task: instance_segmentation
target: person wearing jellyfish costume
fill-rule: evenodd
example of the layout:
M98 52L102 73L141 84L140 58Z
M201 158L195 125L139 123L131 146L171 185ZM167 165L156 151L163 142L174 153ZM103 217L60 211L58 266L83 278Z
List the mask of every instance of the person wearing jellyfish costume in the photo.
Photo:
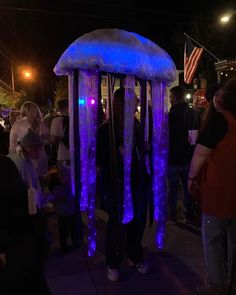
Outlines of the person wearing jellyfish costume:
M108 269L107 277L111 281L118 281L120 278L119 268L121 263L124 258L125 254L127 254L129 265L135 267L140 273L145 274L148 272L148 267L143 258L142 241L146 220L146 215L148 199L147 191L148 181L149 181L147 171L144 175L144 187L141 192L139 186L140 182L140 128L138 120L134 118L134 133L133 148L131 170L131 178L132 198L134 210L134 217L132 221L126 224L122 224L123 208L123 172L124 168L123 161L123 155L124 151L123 146L124 110L124 104L125 88L118 88L114 94L113 107L115 150L116 168L116 185L113 185L112 176L113 175L111 161L111 147L110 140L111 132L109 132L109 121L104 122L98 129L97 138L97 166L101 178L102 186L103 205L109 216L107 225L106 242L106 261Z

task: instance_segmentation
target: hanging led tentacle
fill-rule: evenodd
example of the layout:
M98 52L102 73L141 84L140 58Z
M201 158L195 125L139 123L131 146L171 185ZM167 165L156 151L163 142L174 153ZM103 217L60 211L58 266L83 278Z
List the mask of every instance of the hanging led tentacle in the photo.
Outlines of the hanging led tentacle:
M165 179L167 168L167 158L166 156L168 147L163 144L167 142L165 138L168 133L164 132L162 128L167 127L163 125L164 107L164 100L165 92L163 88L164 86L161 82L155 81L152 84L152 100L153 122L153 186L154 208L154 218L157 223L156 243L159 248L163 248L164 244L165 225L166 213L166 190L165 185L166 179Z
M135 76L127 76L125 82L125 89L124 112L124 194L123 213L123 217L122 222L125 224L129 222L133 219L134 214L133 209L132 195L131 180L131 167L132 159L133 141L133 137L135 106L136 102L135 101L136 97L135 96Z
M158 184L159 168L160 160L159 149L161 137L161 131L162 125L160 109L161 97L161 87L160 89L161 84L156 81L152 82L152 101L153 123L153 185L154 207L154 218L157 222L160 214L159 209L159 182Z
M69 115L70 113L69 120L70 118L69 131L70 142L69 146L70 158L71 178L71 187L72 193L75 197L76 192L75 185L75 146L74 135L75 137L74 130L74 125L75 121L74 118L75 114L74 109L75 108L74 103L74 94L75 80L74 78L75 72L73 71L69 74L68 79L68 84L69 104Z
M88 140L89 140L87 116L88 92L87 86L88 84L88 80L87 82L88 76L85 70L79 70L79 80L78 91L79 95L78 99L79 111L79 125L80 147L80 163L81 187L80 208L83 213L88 209L89 191L89 147Z
M146 111L145 120L144 137L144 142L148 144L149 144L149 139L150 141L149 134L149 126L150 122L149 117L149 99L148 101L149 95L148 96L149 90L149 85L147 82L146 88L146 92L147 96L146 98L145 113ZM151 171L150 162L149 154L145 155L145 161L147 172L150 176Z
M89 74L88 95L88 104L87 106L88 110L87 115L88 113L87 123L88 121L88 133L89 155L89 194L88 215L88 255L92 257L96 250L96 237L95 214L95 208L96 186L96 143L97 121L98 95L98 89L99 77L97 72L90 72Z
M149 107L148 96L147 94L145 109L146 114L145 117L145 125L144 140L145 142L149 142ZM147 92L148 94L148 86L146 86L147 90L146 94Z
M156 236L156 240L160 248L164 248L164 240L166 228L166 216L167 194L167 187L166 183L168 164L168 153L169 147L168 132L168 105L166 99L165 101L166 91L166 86L164 82L162 82L161 95L162 100L161 111L162 128L161 133L160 155L161 159L161 169L159 177L160 189L160 211L161 213L159 219L159 224L157 228Z

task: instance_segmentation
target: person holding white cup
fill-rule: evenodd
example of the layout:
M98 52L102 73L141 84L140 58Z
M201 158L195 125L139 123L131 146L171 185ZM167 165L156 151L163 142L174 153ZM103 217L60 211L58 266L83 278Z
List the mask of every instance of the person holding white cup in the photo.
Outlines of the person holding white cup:
M175 222L179 220L179 216L176 216L177 210L179 180L181 180L183 189L183 213L184 221L191 222L193 217L193 202L187 188L189 169L197 138L200 125L200 117L196 111L192 108L189 105L185 100L185 89L180 86L176 86L170 89L170 99L171 107L169 113L169 155L168 178L169 200L168 204L169 206L169 218Z
M190 145L196 145L197 139L199 134L199 130L195 129L196 130L188 130L188 136L190 137L188 137Z

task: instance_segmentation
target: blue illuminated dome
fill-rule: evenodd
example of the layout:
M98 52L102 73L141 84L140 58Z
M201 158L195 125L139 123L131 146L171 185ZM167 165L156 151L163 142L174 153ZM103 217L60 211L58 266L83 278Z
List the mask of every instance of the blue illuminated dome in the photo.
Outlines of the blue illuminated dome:
M174 81L176 76L176 69L174 63L168 54L160 47L148 39L141 36L135 33L117 29L99 29L86 34L82 36L72 43L65 51L60 58L54 69L55 73L58 75L62 75L66 74L73 69L95 69L106 72L126 74L131 74L140 78L153 80L158 79L170 82Z

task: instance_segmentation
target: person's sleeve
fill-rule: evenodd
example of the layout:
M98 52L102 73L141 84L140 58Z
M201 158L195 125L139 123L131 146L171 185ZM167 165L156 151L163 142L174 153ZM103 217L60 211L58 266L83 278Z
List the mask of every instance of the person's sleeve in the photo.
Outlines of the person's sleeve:
M184 115L186 115L187 129L190 130L199 130L200 128L200 117L198 113L193 109L189 108L187 113Z
M61 123L60 120L60 119L58 116L56 119L55 117L52 121L50 130L50 134L54 136L60 137L61 135L61 128L59 127L62 127L60 123Z
M16 131L16 126L14 123L13 125L10 132L9 145L9 153L15 153L16 151L18 136L17 132Z
M217 112L210 118L207 124L203 130L200 134L197 143L198 143L204 146L212 149L223 139L226 134L228 130L228 125L227 121L221 112Z

